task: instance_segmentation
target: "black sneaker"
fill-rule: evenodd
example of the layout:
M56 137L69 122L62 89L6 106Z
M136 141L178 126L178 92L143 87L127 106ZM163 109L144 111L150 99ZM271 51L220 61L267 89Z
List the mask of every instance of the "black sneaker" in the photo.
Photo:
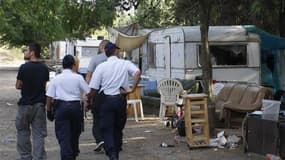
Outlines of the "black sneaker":
M95 147L94 151L97 152L103 152L104 151L103 147L104 143L104 141L102 141L98 143Z

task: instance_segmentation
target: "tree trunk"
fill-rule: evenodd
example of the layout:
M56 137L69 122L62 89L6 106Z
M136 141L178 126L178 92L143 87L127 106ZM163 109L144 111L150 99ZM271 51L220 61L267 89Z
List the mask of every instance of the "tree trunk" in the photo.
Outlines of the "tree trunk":
M213 94L212 87L212 70L211 57L209 48L208 35L209 26L210 10L210 0L201 0L199 1L200 5L200 9L201 13L200 15L201 25L200 23L201 38L202 48L201 46L202 55L201 53L202 63L202 77L205 83L205 85L206 87L204 92L209 95L209 97L211 102Z
M212 80L212 70L211 57L209 47L208 37L210 12L211 6L210 8L211 1L209 0L201 0L199 1L200 7L200 17L201 25L200 23L201 39L201 44L202 42L201 50L201 54L202 62L201 60L202 70L202 78L205 86L204 91L208 96L208 111L209 125L210 135L214 135L215 123L216 118L215 114L215 110L212 99L213 101Z

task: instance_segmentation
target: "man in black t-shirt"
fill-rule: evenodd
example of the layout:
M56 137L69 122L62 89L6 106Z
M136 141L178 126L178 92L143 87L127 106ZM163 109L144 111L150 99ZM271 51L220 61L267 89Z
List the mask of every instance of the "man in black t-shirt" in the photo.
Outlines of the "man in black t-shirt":
M28 61L20 66L17 76L16 89L21 90L21 97L18 103L19 107L16 119L17 139L17 149L19 153L22 160L30 160L34 159L41 160L46 160L46 154L44 144L44 139L47 135L46 117L45 110L45 102L46 98L45 93L46 83L49 79L49 72L47 66L39 61L41 49L40 45L36 43L31 43L27 48L24 56ZM30 137L31 132L32 130L32 145Z

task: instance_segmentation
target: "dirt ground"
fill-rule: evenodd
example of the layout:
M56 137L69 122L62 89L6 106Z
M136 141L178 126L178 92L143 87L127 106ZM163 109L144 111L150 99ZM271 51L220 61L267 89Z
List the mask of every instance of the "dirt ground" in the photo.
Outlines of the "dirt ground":
M129 119L124 130L124 141L123 150L120 154L120 159L125 160L179 160L205 160L209 159L214 160L255 160L266 159L254 154L247 154L243 153L243 149L241 147L236 149L215 149L213 148L189 149L185 143L175 144L173 139L176 134L175 130L166 127L155 117L151 115L146 115L146 120L136 123L133 119ZM18 158L18 155L16 149L16 137L15 120L17 109L17 101L21 93L14 88L16 74L17 72L15 68L2 68L0 70L0 145L0 160L14 160ZM92 120L86 118L85 123L85 132L83 132L80 138L80 154L77 160L89 160L91 159L104 160L108 158L103 154L96 154L92 151L95 145L91 132ZM48 135L46 139L46 147L48 160L59 160L60 158L59 148L54 132L54 125L52 122L48 122ZM164 148L159 146L163 142L176 145L174 147Z

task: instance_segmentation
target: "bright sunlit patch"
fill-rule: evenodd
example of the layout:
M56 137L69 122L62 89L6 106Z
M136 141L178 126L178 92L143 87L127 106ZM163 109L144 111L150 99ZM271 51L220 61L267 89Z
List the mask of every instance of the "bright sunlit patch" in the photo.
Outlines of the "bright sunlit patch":
M147 138L145 137L132 137L128 138L124 138L124 141L128 141L141 140L145 140Z

